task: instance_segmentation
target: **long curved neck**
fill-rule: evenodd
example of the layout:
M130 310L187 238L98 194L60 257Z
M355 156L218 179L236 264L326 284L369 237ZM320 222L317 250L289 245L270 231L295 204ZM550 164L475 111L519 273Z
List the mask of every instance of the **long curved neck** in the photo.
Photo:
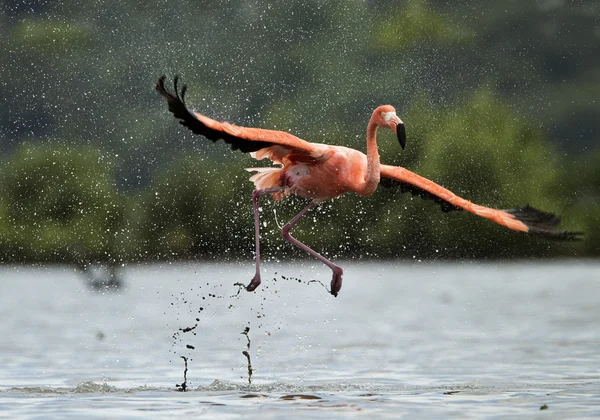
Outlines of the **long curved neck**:
M367 196L375 192L380 182L380 161L376 139L376 135L378 126L374 121L372 117L367 128L367 171L363 186L359 192L360 195Z

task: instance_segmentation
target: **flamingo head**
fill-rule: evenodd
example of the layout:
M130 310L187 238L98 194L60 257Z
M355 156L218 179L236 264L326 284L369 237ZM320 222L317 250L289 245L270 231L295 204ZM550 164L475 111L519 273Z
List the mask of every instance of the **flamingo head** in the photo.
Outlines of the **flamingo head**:
M406 145L406 134L405 127L403 122L396 114L395 108L390 105L384 105L377 108L374 112L373 116L375 120L379 126L388 127L392 129L396 135L398 139L400 146L404 149Z

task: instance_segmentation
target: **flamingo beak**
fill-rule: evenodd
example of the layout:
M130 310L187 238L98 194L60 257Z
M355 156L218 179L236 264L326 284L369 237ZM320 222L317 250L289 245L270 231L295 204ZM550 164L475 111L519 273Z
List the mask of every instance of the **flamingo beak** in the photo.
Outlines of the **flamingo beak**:
M394 126L393 129L396 133L399 143L403 150L405 149L406 143L406 133L405 126L403 122L400 122L400 123Z
M405 150L406 142L406 133L405 126L401 119L395 115L390 118L389 125L396 134L400 145Z

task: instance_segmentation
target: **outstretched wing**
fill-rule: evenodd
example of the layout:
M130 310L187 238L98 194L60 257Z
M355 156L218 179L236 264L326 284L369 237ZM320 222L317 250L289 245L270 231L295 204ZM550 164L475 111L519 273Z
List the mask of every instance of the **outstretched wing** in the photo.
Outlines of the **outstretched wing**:
M454 205L438 196L427 191L415 185L392 178L384 178L383 173L379 184L385 188L398 188L402 194L409 192L414 196L420 196L422 199L431 200L440 205L441 209L444 213L454 211L461 211L463 209Z
M581 239L582 232L557 231L553 229L560 223L560 218L553 214L540 211L528 205L521 208L506 210L493 209L475 204L458 196L437 184L404 168L386 165L381 165L381 184L385 186L399 186L403 192L410 192L423 198L432 199L441 205L443 211L464 210L497 223L510 229L557 240L577 240Z
M178 88L178 76L174 80L174 93L169 92L165 86L166 75L157 80L156 89L167 101L169 109L182 125L190 129L193 133L201 135L213 141L222 140L231 146L232 150L239 150L246 153L258 151L273 146L281 146L292 151L311 154L315 152L315 145L285 132L236 126L230 123L217 121L198 113L192 112L187 109L184 99L187 86L183 86L180 92Z

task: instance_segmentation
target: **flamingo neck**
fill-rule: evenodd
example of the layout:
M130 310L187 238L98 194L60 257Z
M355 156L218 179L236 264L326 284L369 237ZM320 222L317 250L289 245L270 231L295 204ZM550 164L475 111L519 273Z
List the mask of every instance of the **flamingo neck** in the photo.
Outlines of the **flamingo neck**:
M376 135L378 126L371 118L367 128L367 171L362 188L358 193L361 195L366 196L370 195L376 191L380 181L380 161L376 139Z

